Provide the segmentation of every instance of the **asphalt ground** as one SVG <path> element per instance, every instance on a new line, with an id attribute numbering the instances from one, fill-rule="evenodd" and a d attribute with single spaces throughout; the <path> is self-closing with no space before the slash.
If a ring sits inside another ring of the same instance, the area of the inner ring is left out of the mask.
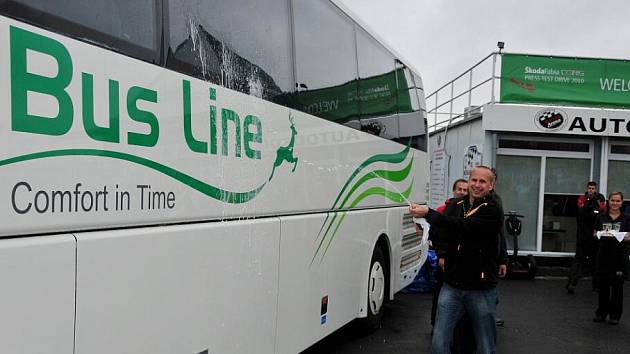
<path id="1" fill-rule="evenodd" d="M 623 353 L 630 353 L 630 286 L 627 281 L 624 285 L 624 308 L 626 313 L 622 314 L 620 324 L 615 326 L 592 321 L 597 303 L 597 292 L 592 291 L 590 279 L 581 279 L 574 295 L 568 295 L 565 289 L 566 278 L 537 278 L 533 280 L 501 280 L 498 288 L 500 303 L 497 308 L 497 316 L 505 320 L 505 326 L 497 328 L 497 353 L 522 354 L 540 353 L 547 354 L 572 353 L 576 354 Z M 370 335 L 362 335 L 355 324 L 347 325 L 308 349 L 302 354 L 349 353 L 395 354 L 400 353 L 430 353 L 431 343 L 430 313 L 432 294 L 407 294 L 399 293 L 393 302 L 387 303 L 382 328 Z"/>

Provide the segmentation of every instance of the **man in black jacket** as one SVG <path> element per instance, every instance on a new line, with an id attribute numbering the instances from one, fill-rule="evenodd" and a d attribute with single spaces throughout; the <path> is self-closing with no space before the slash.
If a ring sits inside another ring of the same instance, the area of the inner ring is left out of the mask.
<path id="1" fill-rule="evenodd" d="M 431 325 L 435 325 L 435 320 L 437 308 L 437 304 L 439 293 L 443 283 L 444 277 L 444 267 L 445 257 L 448 245 L 447 241 L 444 237 L 440 236 L 441 232 L 436 228 L 431 228 L 429 237 L 432 249 L 436 252 L 438 259 L 437 279 L 434 289 L 434 293 L 431 312 Z M 438 206 L 435 210 L 440 213 L 444 213 L 449 204 L 454 200 L 462 197 L 468 195 L 468 180 L 460 178 L 454 182 L 452 189 L 453 197 L 446 200 L 444 204 Z"/>
<path id="2" fill-rule="evenodd" d="M 583 276 L 584 268 L 589 269 L 590 274 L 594 269 L 594 262 L 597 251 L 597 239 L 593 237 L 595 225 L 595 220 L 598 214 L 606 212 L 606 204 L 604 196 L 597 192 L 597 184 L 593 180 L 587 183 L 587 189 L 585 193 L 577 198 L 577 227 L 576 250 L 566 287 L 568 293 L 573 294 L 577 285 L 579 278 Z M 593 278 L 592 286 L 595 291 L 595 283 Z"/>
<path id="3" fill-rule="evenodd" d="M 424 205 L 411 204 L 410 213 L 415 217 L 425 217 L 429 223 L 443 229 L 448 238 L 448 246 L 445 264 L 445 282 L 439 296 L 437 315 L 432 342 L 432 354 L 450 353 L 449 348 L 452 339 L 454 326 L 465 313 L 469 316 L 474 331 L 478 354 L 495 353 L 496 330 L 495 317 L 497 295 L 496 290 L 499 267 L 499 234 L 503 212 L 496 200 L 490 195 L 494 187 L 495 177 L 490 168 L 479 165 L 472 170 L 469 180 L 469 195 L 455 200 L 448 207 L 444 215 L 438 213 Z"/>

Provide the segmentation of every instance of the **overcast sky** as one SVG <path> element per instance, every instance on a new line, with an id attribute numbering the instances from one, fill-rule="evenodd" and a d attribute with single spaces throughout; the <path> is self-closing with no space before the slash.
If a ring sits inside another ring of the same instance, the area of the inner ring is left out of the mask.
<path id="1" fill-rule="evenodd" d="M 505 52 L 630 59 L 630 0 L 532 0 L 528 1 L 514 0 L 336 0 L 349 8 L 419 70 L 424 80 L 425 89 L 427 94 L 432 92 L 464 71 L 493 51 L 497 50 L 496 44 L 499 40 L 505 42 Z"/>

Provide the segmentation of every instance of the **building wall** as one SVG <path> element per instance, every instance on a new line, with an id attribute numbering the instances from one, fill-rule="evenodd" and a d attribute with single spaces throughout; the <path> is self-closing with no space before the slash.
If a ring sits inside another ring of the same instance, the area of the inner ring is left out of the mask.
<path id="1" fill-rule="evenodd" d="M 446 159 L 444 172 L 443 195 L 448 198 L 451 194 L 451 187 L 455 180 L 464 177 L 464 165 L 466 160 L 470 164 L 471 160 L 470 155 L 466 157 L 469 147 L 475 146 L 479 149 L 479 153 L 476 157 L 481 159 L 473 159 L 475 164 L 480 164 L 493 166 L 494 160 L 494 153 L 493 134 L 485 131 L 482 126 L 482 120 L 480 118 L 469 120 L 452 126 L 447 130 L 442 130 L 430 136 L 429 145 L 430 156 L 433 157 L 436 151 L 443 149 L 445 153 Z"/>

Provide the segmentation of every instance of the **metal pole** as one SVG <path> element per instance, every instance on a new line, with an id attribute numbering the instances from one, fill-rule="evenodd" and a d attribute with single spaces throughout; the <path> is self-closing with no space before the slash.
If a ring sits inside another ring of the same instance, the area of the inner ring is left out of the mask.
<path id="1" fill-rule="evenodd" d="M 471 105 L 472 94 L 473 76 L 473 69 L 470 70 L 469 81 L 468 97 L 468 101 L 469 113 L 471 108 Z M 467 118 L 466 116 L 465 118 Z"/>
<path id="2" fill-rule="evenodd" d="M 492 73 L 492 77 L 491 88 L 492 92 L 491 93 L 491 103 L 494 104 L 495 102 L 495 86 L 496 70 L 495 72 L 496 66 L 496 58 L 497 54 L 495 52 L 493 56 Z"/>
<path id="3" fill-rule="evenodd" d="M 435 100 L 434 117 L 435 117 L 434 122 L 434 129 L 437 129 L 438 115 L 438 100 L 439 90 L 435 92 Z"/>
<path id="4" fill-rule="evenodd" d="M 451 95 L 450 102 L 449 123 L 453 116 L 453 106 L 454 88 L 454 81 L 452 81 L 451 84 Z"/>

